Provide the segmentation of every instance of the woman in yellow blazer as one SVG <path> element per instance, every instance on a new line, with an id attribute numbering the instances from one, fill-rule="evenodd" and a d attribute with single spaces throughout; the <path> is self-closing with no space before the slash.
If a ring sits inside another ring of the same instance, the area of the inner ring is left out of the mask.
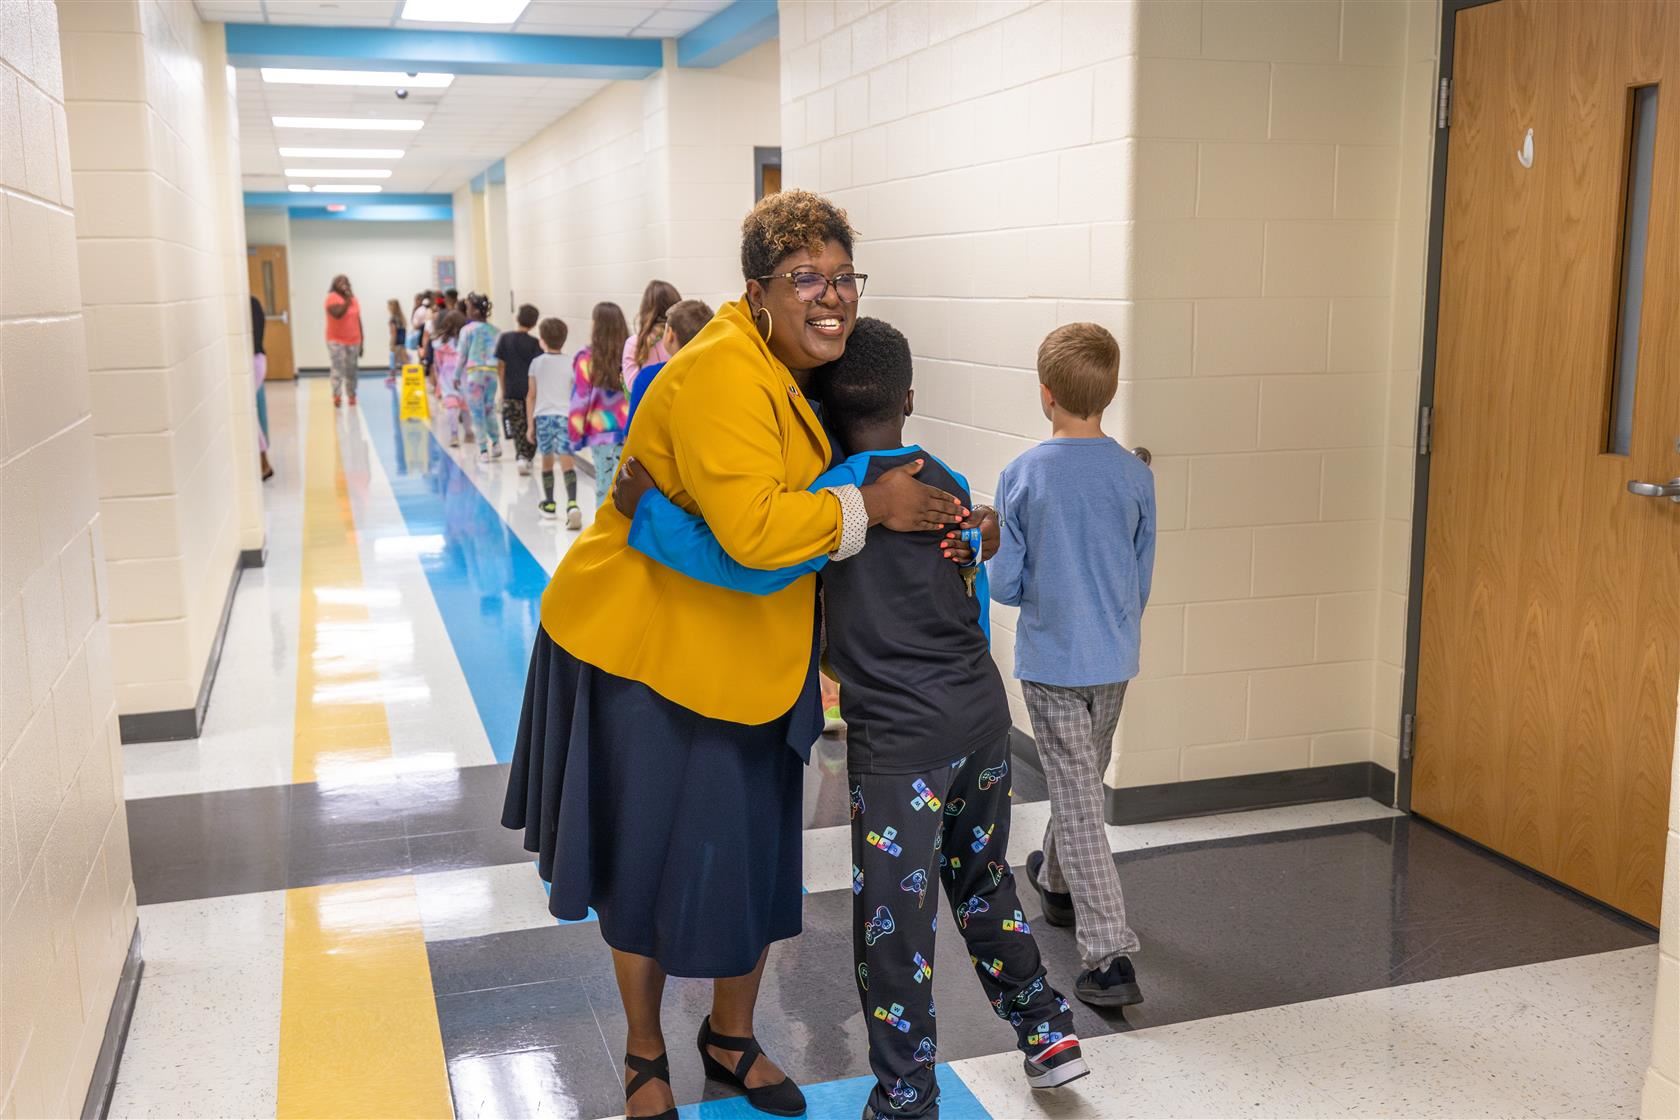
<path id="1" fill-rule="evenodd" d="M 667 974 L 715 978 L 712 1010 L 698 1042 L 708 1076 L 743 1088 L 754 1107 L 778 1115 L 800 1115 L 805 1099 L 753 1039 L 753 1012 L 768 945 L 801 930 L 801 767 L 822 728 L 815 655 L 815 576 L 808 576 L 772 596 L 755 596 L 700 584 L 629 548 L 629 521 L 608 502 L 565 555 L 544 596 L 503 818 L 538 856 L 554 916 L 580 920 L 592 906 L 610 947 L 628 1024 L 625 1066 L 627 1116 L 675 1116 L 659 1008 Z M 912 532 L 955 523 L 966 513 L 950 495 L 917 482 L 906 467 L 866 487 L 806 492 L 834 456 L 805 390 L 810 371 L 842 355 L 866 278 L 852 267 L 853 232 L 843 210 L 813 193 L 789 191 L 764 198 L 743 222 L 744 299 L 728 304 L 671 360 L 642 402 L 625 449 L 675 503 L 702 516 L 731 556 L 749 566 L 774 570 L 827 554 L 843 559 L 861 549 L 870 524 Z"/>

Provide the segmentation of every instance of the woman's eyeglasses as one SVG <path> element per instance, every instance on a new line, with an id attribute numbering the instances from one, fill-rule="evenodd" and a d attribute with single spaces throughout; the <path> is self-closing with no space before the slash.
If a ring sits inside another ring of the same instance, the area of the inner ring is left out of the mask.
<path id="1" fill-rule="evenodd" d="M 814 303 L 824 299 L 831 284 L 838 298 L 845 303 L 856 303 L 863 296 L 868 274 L 842 273 L 830 279 L 815 271 L 798 271 L 755 278 L 761 283 L 773 279 L 787 279 L 793 284 L 797 298 L 803 302 Z"/>

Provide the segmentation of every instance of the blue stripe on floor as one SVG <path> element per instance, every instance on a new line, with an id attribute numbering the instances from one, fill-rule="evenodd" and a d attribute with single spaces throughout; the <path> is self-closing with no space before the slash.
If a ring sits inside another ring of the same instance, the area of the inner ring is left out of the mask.
<path id="1" fill-rule="evenodd" d="M 875 1082 L 874 1077 L 864 1076 L 815 1084 L 801 1084 L 807 1103 L 807 1120 L 858 1120 Z M 941 1063 L 936 1070 L 940 1086 L 939 1113 L 941 1120 L 992 1120 L 991 1116 L 958 1074 L 947 1065 Z M 765 1114 L 753 1108 L 743 1096 L 732 1096 L 681 1106 L 678 1111 L 680 1120 L 764 1120 Z"/>
<path id="2" fill-rule="evenodd" d="M 508 763 L 512 756 L 531 649 L 540 624 L 540 599 L 549 579 L 544 569 L 424 425 L 397 421 L 397 393 L 374 386 L 367 386 L 364 415 L 373 445 L 383 464 L 410 537 L 436 542 L 417 554 L 497 760 Z"/>

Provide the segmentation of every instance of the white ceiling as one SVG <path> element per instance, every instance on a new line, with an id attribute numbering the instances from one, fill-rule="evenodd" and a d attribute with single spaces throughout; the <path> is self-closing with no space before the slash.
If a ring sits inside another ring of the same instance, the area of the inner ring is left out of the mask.
<path id="1" fill-rule="evenodd" d="M 605 80 L 458 75 L 447 89 L 413 89 L 400 101 L 389 88 L 267 84 L 256 69 L 240 68 L 237 81 L 244 189 L 255 191 L 284 191 L 289 181 L 283 174 L 285 167 L 391 167 L 393 176 L 379 183 L 386 193 L 451 192 L 604 87 Z M 619 4 L 533 0 L 514 25 L 414 23 L 399 19 L 404 0 L 193 0 L 201 16 L 208 21 L 350 27 L 398 27 L 647 38 L 680 37 L 729 4 L 730 0 L 640 0 Z M 427 123 L 417 132 L 274 129 L 272 116 L 418 117 Z M 280 147 L 401 148 L 405 155 L 398 161 L 281 158 Z M 387 68 L 370 62 L 367 69 Z"/>

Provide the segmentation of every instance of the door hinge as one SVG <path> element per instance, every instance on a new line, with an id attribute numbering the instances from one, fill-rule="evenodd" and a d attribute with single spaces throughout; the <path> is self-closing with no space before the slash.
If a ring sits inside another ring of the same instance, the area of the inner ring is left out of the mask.
<path id="1" fill-rule="evenodd" d="M 1432 406 L 1426 405 L 1420 407 L 1417 428 L 1417 452 L 1419 456 L 1427 456 L 1431 453 L 1432 445 Z"/>
<path id="2" fill-rule="evenodd" d="M 1415 719 L 1414 714 L 1408 713 L 1403 715 L 1402 720 L 1400 746 L 1400 757 L 1405 760 L 1410 760 L 1413 754 Z"/>
<path id="3" fill-rule="evenodd" d="M 1444 129 L 1450 127 L 1452 81 L 1450 77 L 1442 76 L 1439 81 L 1437 117 L 1437 129 Z"/>

